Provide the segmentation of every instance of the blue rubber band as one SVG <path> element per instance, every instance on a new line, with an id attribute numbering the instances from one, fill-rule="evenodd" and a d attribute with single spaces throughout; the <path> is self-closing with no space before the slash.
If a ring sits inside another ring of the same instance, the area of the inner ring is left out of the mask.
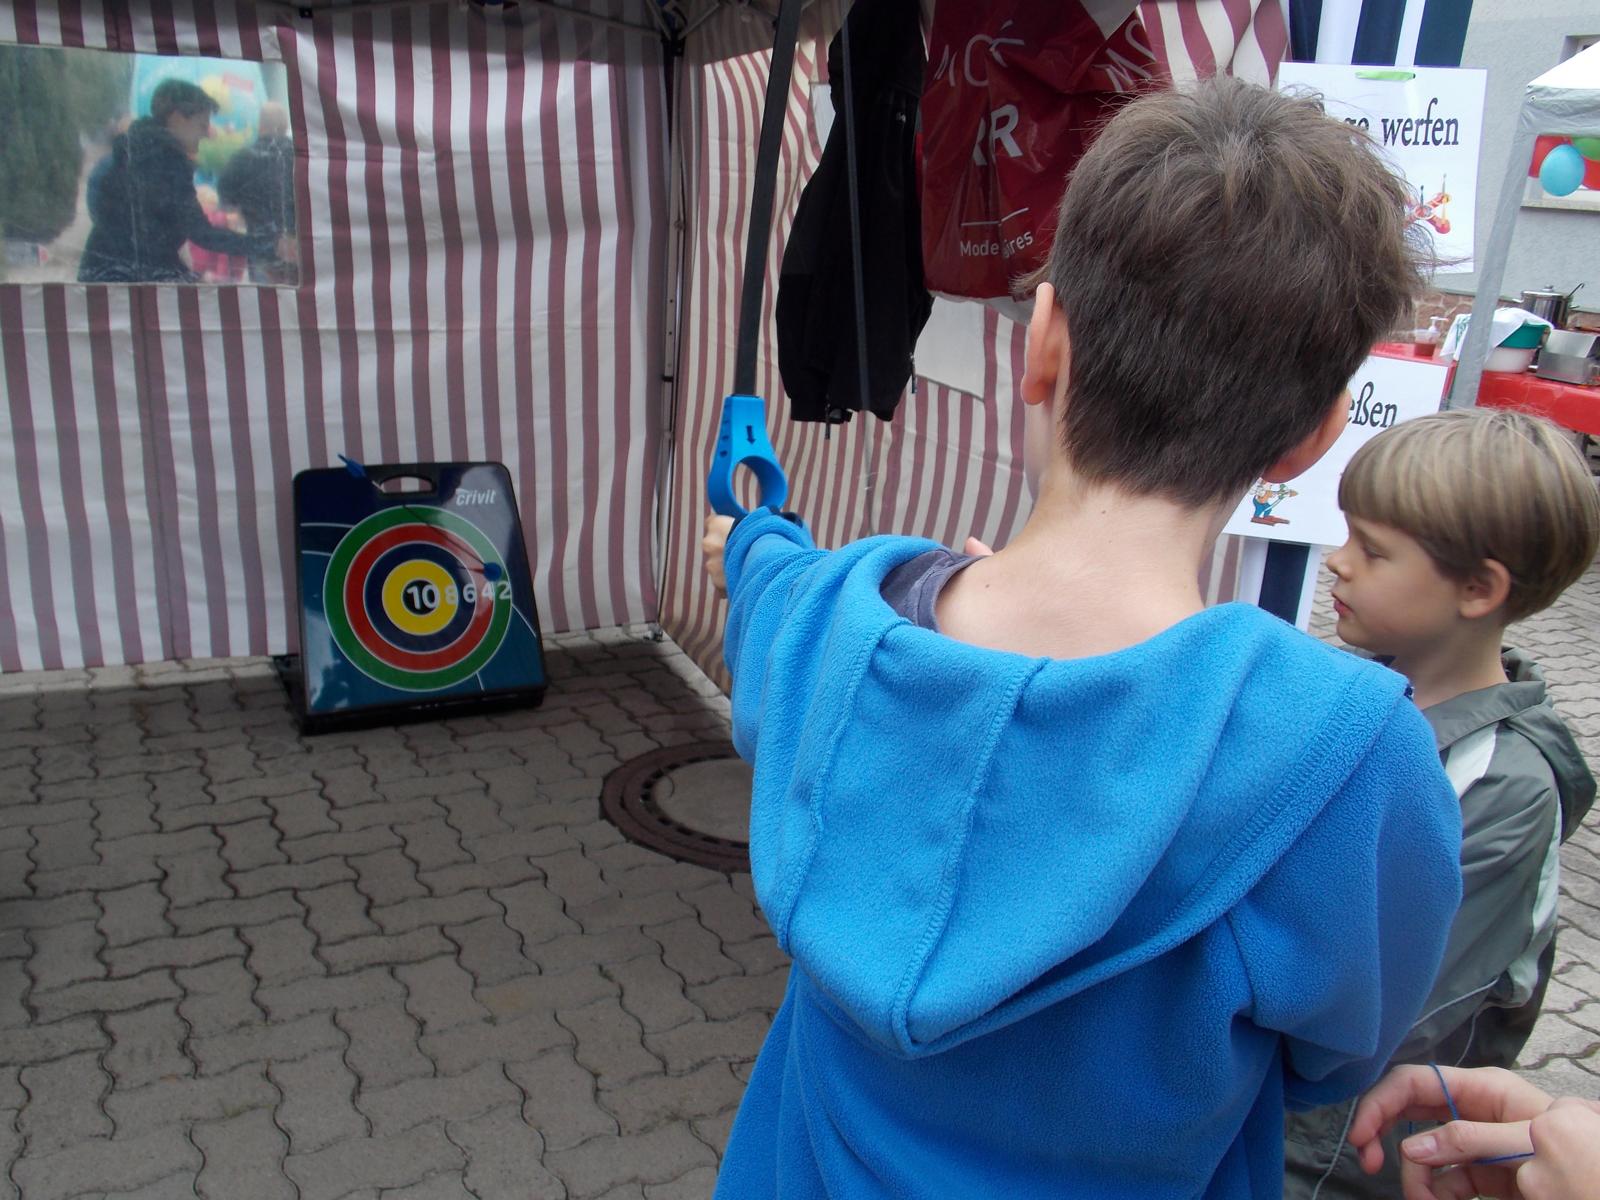
<path id="1" fill-rule="evenodd" d="M 1428 1064 L 1436 1075 L 1453 1121 L 1458 1121 L 1462 1119 L 1448 1087 L 1441 1068 L 1435 1063 Z M 1525 1160 L 1534 1157 L 1534 1153 L 1530 1151 L 1475 1160 L 1472 1165 L 1496 1165 L 1509 1162 Z"/>

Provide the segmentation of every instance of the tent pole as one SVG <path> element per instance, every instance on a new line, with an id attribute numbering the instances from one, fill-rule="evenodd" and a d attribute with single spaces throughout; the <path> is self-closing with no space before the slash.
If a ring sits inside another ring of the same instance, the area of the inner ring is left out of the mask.
<path id="1" fill-rule="evenodd" d="M 1498 303 L 1507 265 L 1512 237 L 1525 190 L 1524 182 L 1538 132 L 1533 115 L 1524 101 L 1509 154 L 1509 160 L 1496 213 L 1479 271 L 1468 331 L 1458 358 L 1457 371 L 1446 408 L 1463 408 L 1475 405 L 1479 385 L 1488 353 L 1493 315 Z"/>

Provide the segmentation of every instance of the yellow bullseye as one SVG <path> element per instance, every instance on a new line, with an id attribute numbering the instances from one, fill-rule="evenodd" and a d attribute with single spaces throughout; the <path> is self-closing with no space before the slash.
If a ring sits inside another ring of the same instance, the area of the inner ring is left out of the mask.
<path id="1" fill-rule="evenodd" d="M 433 634 L 447 626 L 459 608 L 459 592 L 450 574 L 437 563 L 422 558 L 404 562 L 391 571 L 383 585 L 382 602 L 385 614 L 395 627 L 405 633 L 417 636 Z"/>

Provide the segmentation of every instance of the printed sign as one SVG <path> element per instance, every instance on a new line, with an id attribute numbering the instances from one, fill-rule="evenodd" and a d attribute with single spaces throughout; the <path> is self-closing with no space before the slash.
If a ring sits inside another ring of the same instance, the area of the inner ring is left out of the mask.
<path id="1" fill-rule="evenodd" d="M 1482 70 L 1417 67 L 1371 67 L 1285 62 L 1279 70 L 1279 90 L 1320 93 L 1329 113 L 1369 132 L 1412 189 L 1411 219 L 1429 232 L 1443 272 L 1472 272 L 1479 149 L 1482 129 L 1486 73 Z"/>
<path id="2" fill-rule="evenodd" d="M 1257 480 L 1227 523 L 1224 533 L 1303 544 L 1338 546 L 1346 540 L 1347 528 L 1337 502 L 1338 483 L 1351 457 L 1366 441 L 1401 421 L 1435 412 L 1440 408 L 1449 366 L 1433 360 L 1399 359 L 1373 355 L 1350 380 L 1349 420 L 1343 433 L 1322 459 L 1303 475 L 1279 485 Z"/>

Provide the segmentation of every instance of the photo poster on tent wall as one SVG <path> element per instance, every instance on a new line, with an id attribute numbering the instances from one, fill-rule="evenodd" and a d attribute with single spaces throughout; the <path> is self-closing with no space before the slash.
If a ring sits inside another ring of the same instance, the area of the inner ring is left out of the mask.
<path id="1" fill-rule="evenodd" d="M 1276 485 L 1257 480 L 1225 525 L 1224 533 L 1301 544 L 1336 546 L 1346 541 L 1347 528 L 1337 500 L 1339 479 L 1354 453 L 1370 439 L 1401 422 L 1439 410 L 1448 373 L 1448 364 L 1431 360 L 1405 359 L 1376 355 L 1369 357 L 1349 382 L 1349 420 L 1337 441 L 1313 467 L 1299 477 Z"/>
<path id="2" fill-rule="evenodd" d="M 1329 113 L 1366 130 L 1411 187 L 1411 218 L 1429 233 L 1441 272 L 1472 272 L 1479 155 L 1483 120 L 1486 71 L 1466 68 L 1374 67 L 1284 62 L 1279 71 L 1279 90 L 1320 94 Z"/>

